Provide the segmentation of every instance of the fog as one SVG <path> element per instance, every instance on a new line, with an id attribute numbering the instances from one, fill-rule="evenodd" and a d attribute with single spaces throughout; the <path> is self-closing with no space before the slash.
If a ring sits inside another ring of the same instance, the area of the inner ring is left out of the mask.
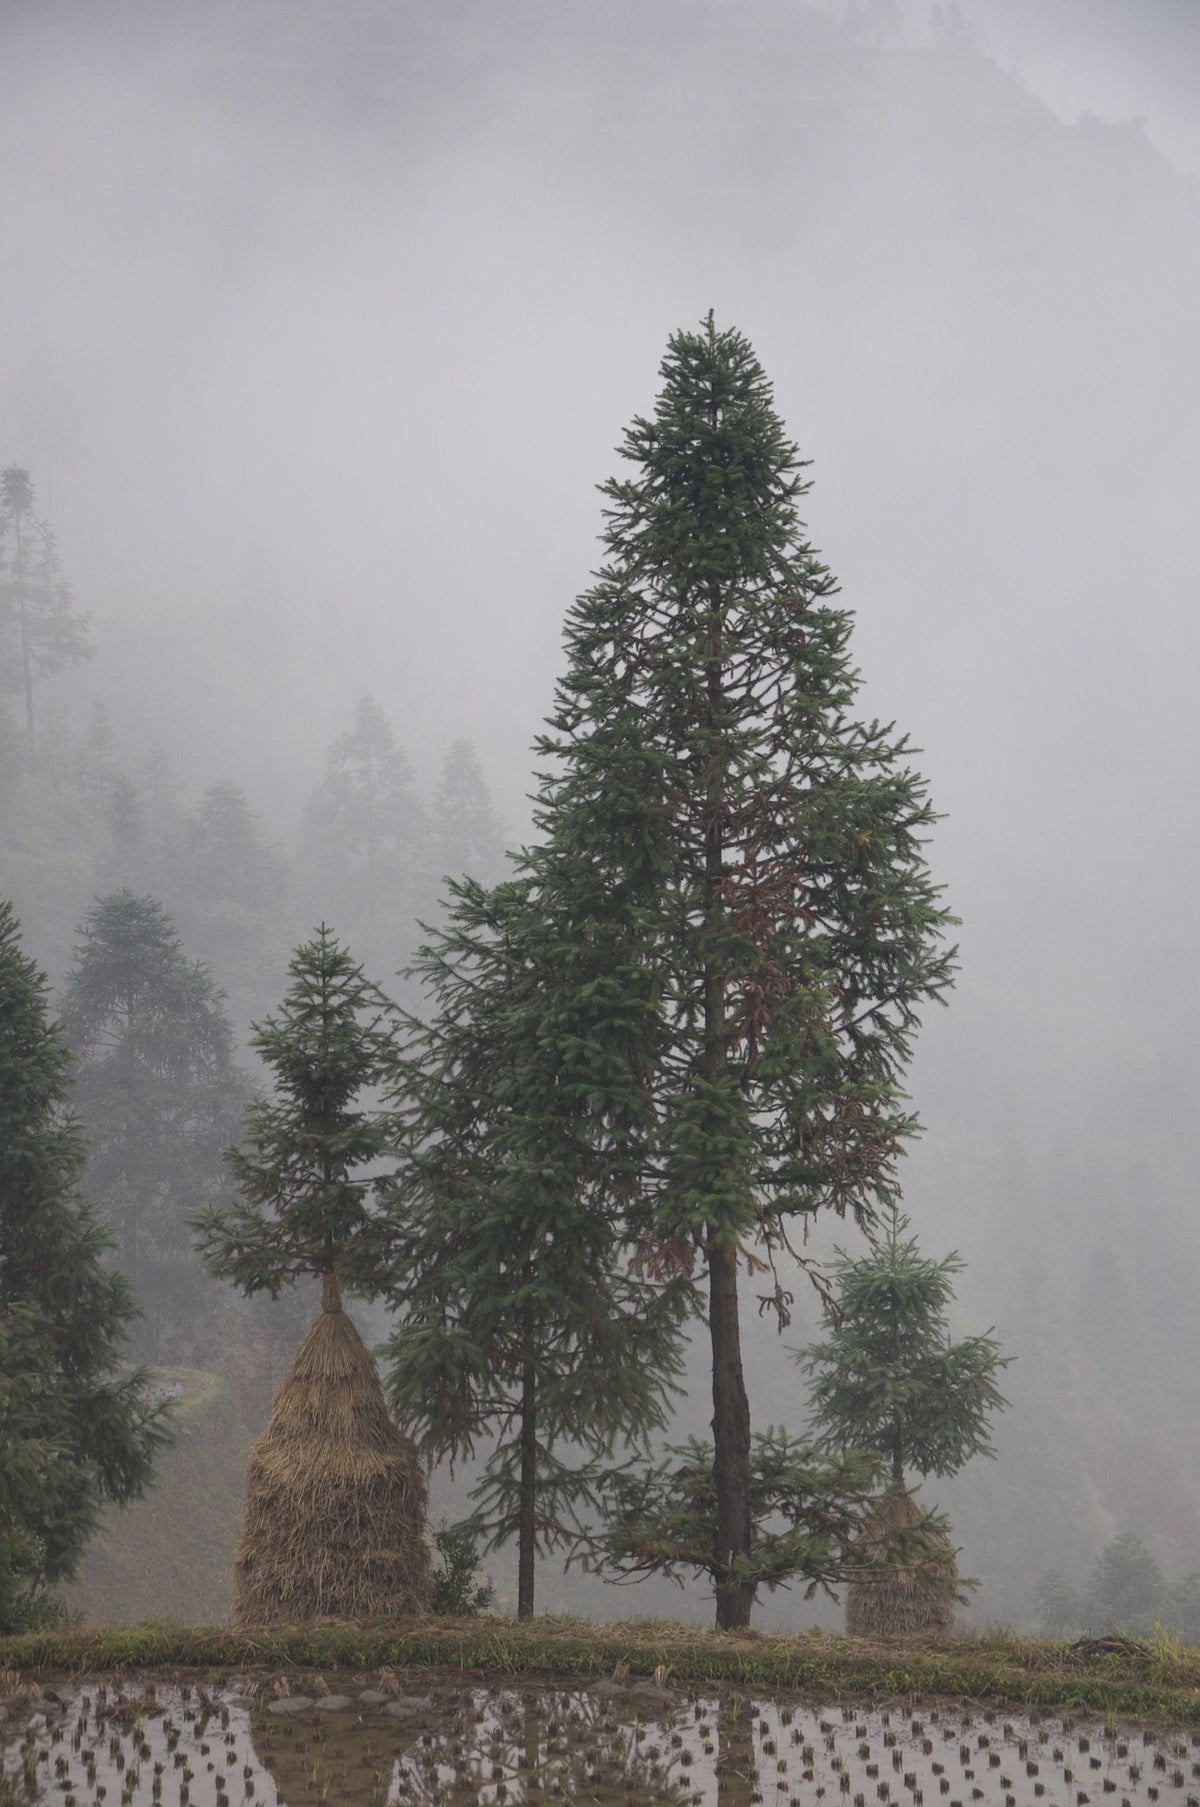
<path id="1" fill-rule="evenodd" d="M 751 338 L 814 478 L 805 519 L 853 609 L 866 708 L 910 732 L 943 819 L 930 858 L 962 923 L 959 989 L 923 1030 L 911 1088 L 928 1132 L 906 1163 L 906 1205 L 928 1252 L 962 1251 L 961 1322 L 996 1332 L 1016 1356 L 998 1457 L 942 1488 L 984 1616 L 1031 1624 L 1033 1578 L 1050 1563 L 1078 1572 L 1116 1530 L 1142 1531 L 1171 1572 L 1200 1567 L 1200 1441 L 1192 1378 L 1197 1364 L 1195 831 L 1200 445 L 1200 15 L 1184 0 L 965 0 L 963 41 L 939 41 L 924 6 L 805 6 L 793 0 L 229 0 L 195 8 L 182 0 L 0 3 L 0 157 L 5 249 L 0 266 L 0 463 L 28 466 L 98 646 L 95 661 L 40 685 L 38 709 L 76 733 L 100 700 L 127 765 L 161 742 L 193 798 L 219 778 L 239 781 L 275 843 L 290 849 L 332 741 L 367 690 L 383 705 L 426 788 L 455 739 L 470 738 L 513 842 L 528 834 L 529 750 L 561 666 L 560 621 L 597 559 L 598 496 L 625 424 L 652 404 L 667 334 L 712 310 Z M 0 833 L 0 875 L 55 983 L 103 863 L 30 855 L 28 834 Z M 803 1414 L 795 1372 L 755 1329 L 756 1418 Z M 241 1008 L 218 947 L 200 949 Z"/>

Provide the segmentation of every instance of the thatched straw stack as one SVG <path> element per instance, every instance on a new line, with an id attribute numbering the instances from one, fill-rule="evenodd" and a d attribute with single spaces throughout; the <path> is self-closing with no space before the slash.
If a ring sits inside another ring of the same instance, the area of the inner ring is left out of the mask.
<path id="1" fill-rule="evenodd" d="M 868 1559 L 847 1585 L 846 1618 L 848 1634 L 868 1637 L 951 1634 L 954 1626 L 958 1578 L 954 1547 L 943 1531 L 923 1527 L 924 1514 L 902 1485 L 882 1497 L 860 1535 L 857 1554 Z"/>
<path id="2" fill-rule="evenodd" d="M 426 1488 L 415 1447 L 389 1418 L 374 1362 L 341 1305 L 335 1275 L 325 1276 L 322 1314 L 306 1334 L 276 1396 L 270 1421 L 251 1454 L 242 1532 L 235 1562 L 235 1620 L 240 1624 L 293 1623 L 318 1617 L 372 1617 L 415 1613 L 429 1608 L 430 1558 L 426 1538 Z"/>

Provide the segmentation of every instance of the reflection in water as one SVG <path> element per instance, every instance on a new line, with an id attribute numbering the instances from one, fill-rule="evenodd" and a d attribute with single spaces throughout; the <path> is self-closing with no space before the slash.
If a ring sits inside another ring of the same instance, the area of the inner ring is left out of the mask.
<path id="1" fill-rule="evenodd" d="M 522 1807 L 526 1803 L 582 1802 L 594 1807 L 979 1807 L 1080 1807 L 1084 1802 L 1189 1807 L 1200 1805 L 1200 1732 L 1133 1729 L 1048 1716 L 1012 1718 L 940 1707 L 921 1713 L 812 1706 L 728 1690 L 719 1695 L 605 1681 L 588 1687 L 474 1686 L 457 1679 L 384 1676 L 375 1688 L 347 1676 L 310 1697 L 280 1695 L 268 1684 L 243 1683 L 91 1685 L 16 1689 L 0 1703 L 0 1751 L 4 1776 L 17 1802 L 68 1807 L 425 1807 Z"/>

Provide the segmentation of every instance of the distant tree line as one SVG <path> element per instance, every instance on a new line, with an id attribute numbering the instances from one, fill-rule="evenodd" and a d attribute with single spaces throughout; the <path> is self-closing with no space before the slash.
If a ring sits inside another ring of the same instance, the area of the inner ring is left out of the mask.
<path id="1" fill-rule="evenodd" d="M 1047 1570 L 1036 1583 L 1035 1596 L 1043 1634 L 1055 1638 L 1087 1632 L 1147 1638 L 1159 1630 L 1191 1644 L 1200 1644 L 1200 1571 L 1192 1571 L 1175 1580 L 1168 1580 L 1144 1539 L 1131 1529 L 1119 1533 L 1098 1553 L 1082 1588 L 1059 1570 Z"/>
<path id="2" fill-rule="evenodd" d="M 291 848 L 271 838 L 241 783 L 229 778 L 214 781 L 189 805 L 167 752 L 157 744 L 132 757 L 120 744 L 105 705 L 97 702 L 77 730 L 53 711 L 42 719 L 36 761 L 0 723 L 0 791 L 9 805 L 12 829 L 0 832 L 0 885 L 10 859 L 20 881 L 22 841 L 35 836 L 40 858 L 64 893 L 74 898 L 89 878 L 95 896 L 126 889 L 164 905 L 192 958 L 202 959 L 219 978 L 239 1034 L 270 1005 L 296 939 L 325 917 L 337 921 L 370 965 L 393 976 L 410 959 L 419 938 L 418 920 L 437 917 L 446 874 L 495 880 L 503 868 L 505 835 L 476 752 L 464 737 L 451 743 L 429 795 L 423 796 L 383 707 L 370 696 L 362 697 L 350 727 L 333 741 Z"/>

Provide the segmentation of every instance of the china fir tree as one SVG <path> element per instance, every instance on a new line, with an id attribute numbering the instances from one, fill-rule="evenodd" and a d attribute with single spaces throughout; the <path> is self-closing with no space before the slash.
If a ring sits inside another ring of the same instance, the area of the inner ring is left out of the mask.
<path id="1" fill-rule="evenodd" d="M 641 1103 L 621 1123 L 620 1184 L 634 1192 L 653 1244 L 687 1281 L 708 1324 L 711 1351 L 717 1623 L 747 1624 L 754 1597 L 750 1414 L 738 1332 L 741 1271 L 788 1254 L 795 1230 L 825 1210 L 868 1224 L 896 1194 L 895 1163 L 917 1125 L 902 1086 L 920 1010 L 950 986 L 955 958 L 943 941 L 949 919 L 924 861 L 933 812 L 903 736 L 854 714 L 858 677 L 848 655 L 852 622 L 797 516 L 804 468 L 774 409 L 770 386 L 747 340 L 708 321 L 671 339 L 653 417 L 635 420 L 621 449 L 630 473 L 606 483 L 605 563 L 567 616 L 567 667 L 544 738 L 536 820 L 542 837 L 517 867 L 543 925 L 546 1035 L 588 1054 L 588 1105 L 600 1141 L 612 1133 L 612 1098 L 634 1093 Z M 766 1299 L 786 1318 L 786 1284 L 777 1277 Z M 607 965 L 597 988 L 595 953 L 602 943 Z"/>
<path id="2" fill-rule="evenodd" d="M 951 1341 L 947 1313 L 954 1296 L 954 1278 L 965 1266 L 956 1253 L 937 1261 L 921 1254 L 916 1238 L 905 1236 L 910 1221 L 893 1208 L 880 1234 L 871 1236 L 867 1253 L 852 1258 L 841 1251 L 832 1272 L 837 1301 L 825 1341 L 808 1345 L 797 1357 L 811 1379 L 812 1421 L 828 1448 L 871 1450 L 886 1456 L 893 1488 L 904 1488 L 907 1470 L 924 1477 L 953 1475 L 974 1455 L 993 1455 L 988 1421 L 1006 1403 L 996 1377 L 1009 1362 L 990 1333 Z"/>
<path id="3" fill-rule="evenodd" d="M 75 611 L 70 589 L 64 578 L 54 533 L 48 523 L 37 516 L 35 491 L 28 470 L 12 465 L 0 473 L 0 688 L 20 694 L 24 699 L 27 751 L 32 757 L 35 747 L 34 685 L 37 680 L 92 656 L 87 620 Z"/>
<path id="4" fill-rule="evenodd" d="M 476 751 L 469 740 L 459 739 L 452 744 L 446 756 L 433 797 L 433 822 L 439 872 L 457 878 L 467 874 L 482 883 L 494 883 L 502 875 L 505 853 L 503 828 L 495 812 Z"/>
<path id="5" fill-rule="evenodd" d="M 386 956 L 392 965 L 414 945 L 416 919 L 428 897 L 427 861 L 428 827 L 407 754 L 399 744 L 384 708 L 367 694 L 358 703 L 351 728 L 335 739 L 329 750 L 323 779 L 306 804 L 300 876 L 316 913 L 335 915 L 350 931 L 348 938 L 373 966 Z"/>
<path id="6" fill-rule="evenodd" d="M 961 1261 L 954 1253 L 939 1262 L 921 1255 L 916 1239 L 905 1235 L 909 1222 L 893 1206 L 888 1223 L 871 1238 L 866 1254 L 852 1258 L 840 1252 L 833 1274 L 837 1294 L 827 1338 L 797 1353 L 812 1382 L 812 1418 L 827 1452 L 873 1451 L 884 1458 L 891 1480 L 864 1523 L 858 1547 L 864 1568 L 848 1576 L 847 1630 L 870 1636 L 881 1631 L 944 1632 L 952 1629 L 958 1586 L 956 1557 L 944 1519 L 914 1502 L 906 1484 L 906 1474 L 950 1476 L 975 1454 L 993 1454 L 988 1427 L 992 1412 L 1006 1404 L 996 1379 L 1007 1360 L 990 1334 L 951 1341 L 947 1315 Z"/>
<path id="7" fill-rule="evenodd" d="M 81 1128 L 69 1108 L 74 1063 L 64 1036 L 48 1016 L 45 979 L 21 950 L 18 926 L 8 902 L 0 902 L 0 1633 L 24 1628 L 47 1614 L 47 1588 L 71 1576 L 105 1502 L 123 1503 L 142 1494 L 152 1477 L 153 1458 L 169 1437 L 164 1408 L 153 1400 L 148 1372 L 128 1367 L 127 1336 L 137 1314 L 128 1281 L 110 1266 L 113 1243 L 78 1187 L 87 1152 Z"/>
<path id="8" fill-rule="evenodd" d="M 222 975 L 237 1026 L 244 1032 L 253 1018 L 266 1014 L 276 997 L 291 949 L 291 937 L 283 925 L 287 916 L 288 869 L 280 849 L 269 841 L 262 822 L 239 784 L 225 779 L 210 786 L 179 825 L 164 883 L 188 946 Z"/>
<path id="9" fill-rule="evenodd" d="M 232 1203 L 196 1214 L 192 1225 L 210 1272 L 233 1282 L 247 1297 L 263 1291 L 276 1298 L 282 1288 L 305 1276 L 343 1280 L 368 1293 L 377 1290 L 363 1245 L 372 1221 L 377 1179 L 371 1171 L 392 1148 L 389 1113 L 366 1102 L 371 1092 L 393 1076 L 396 1059 L 396 1010 L 325 924 L 296 951 L 288 968 L 290 980 L 280 1011 L 256 1026 L 250 1042 L 272 1075 L 275 1096 L 254 1101 L 246 1110 L 241 1143 L 225 1152 L 238 1195 Z"/>
<path id="10" fill-rule="evenodd" d="M 317 1617 L 355 1617 L 426 1610 L 430 1588 L 425 1479 L 412 1440 L 390 1420 L 374 1361 L 342 1306 L 343 1283 L 370 1297 L 381 1289 L 371 1233 L 379 1163 L 393 1144 L 389 1116 L 370 1096 L 395 1068 L 395 1008 L 324 924 L 293 956 L 281 1009 L 256 1027 L 252 1042 L 274 1079 L 274 1095 L 249 1106 L 241 1144 L 226 1153 L 238 1194 L 233 1206 L 199 1215 L 193 1225 L 209 1268 L 248 1295 L 271 1294 L 307 1276 L 321 1279 L 321 1309 L 277 1390 L 268 1424 L 251 1453 L 242 1532 L 235 1560 L 235 1620 L 247 1625 Z"/>
<path id="11" fill-rule="evenodd" d="M 546 925 L 527 886 L 516 880 L 490 890 L 468 879 L 454 886 L 445 928 L 422 950 L 418 967 L 433 1007 L 427 1024 L 415 1021 L 399 1079 L 403 1157 L 388 1191 L 388 1292 L 402 1319 L 389 1347 L 391 1394 L 430 1454 L 454 1456 L 487 1445 L 471 1528 L 493 1549 L 515 1539 L 518 1555 L 518 1617 L 532 1617 L 537 1554 L 572 1541 L 618 1448 L 662 1426 L 679 1363 L 679 1327 L 688 1301 L 672 1266 L 638 1230 L 634 1199 L 621 1177 L 622 1138 L 599 1135 L 590 1097 L 600 1077 L 592 1048 L 574 1033 L 578 1022 L 545 985 L 554 964 Z M 599 923 L 592 939 L 590 1026 L 604 996 L 615 1021 L 628 1001 Z M 610 1131 L 645 1110 L 643 1089 L 629 1073 L 604 1075 Z M 611 917 L 622 919 L 620 894 Z"/>
<path id="12" fill-rule="evenodd" d="M 135 1330 L 136 1347 L 146 1360 L 204 1359 L 212 1334 L 213 1300 L 189 1245 L 189 1216 L 229 1194 L 222 1153 L 235 1132 L 250 1088 L 237 1063 L 222 994 L 204 966 L 186 956 L 169 914 L 156 899 L 122 890 L 99 899 L 87 913 L 63 996 L 62 1024 L 78 1061 L 76 1099 L 89 1142 L 85 1184 L 117 1237 L 120 1263 L 133 1285 L 142 1315 Z"/>

